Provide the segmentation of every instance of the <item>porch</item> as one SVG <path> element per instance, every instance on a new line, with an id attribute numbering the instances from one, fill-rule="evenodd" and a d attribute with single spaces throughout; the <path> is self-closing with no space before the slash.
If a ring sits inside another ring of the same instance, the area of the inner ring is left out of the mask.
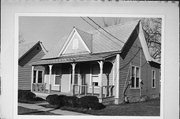
<path id="1" fill-rule="evenodd" d="M 73 93 L 69 92 L 64 92 L 52 90 L 50 91 L 45 88 L 47 84 L 43 83 L 33 83 L 32 86 L 33 84 L 32 88 L 33 86 L 32 92 L 36 93 L 40 95 L 45 96 L 55 94 L 61 95 L 74 96 L 80 97 L 85 96 L 97 96 L 99 98 L 107 98 L 114 97 L 113 95 L 114 85 L 105 86 L 99 87 L 101 86 L 80 85 L 73 85 Z M 102 90 L 101 95 L 100 92 L 99 94 L 100 90 Z M 103 95 L 102 96 L 102 97 L 99 96 Z M 101 88 L 103 89 L 100 89 Z"/>
<path id="2" fill-rule="evenodd" d="M 102 56 L 105 57 L 101 53 L 101 57 L 98 58 L 93 56 L 91 60 L 91 57 L 87 60 L 87 56 L 86 59 L 87 61 L 77 61 L 75 55 L 73 58 L 65 57 L 67 58 L 61 60 L 57 59 L 53 62 L 55 60 L 44 61 L 32 66 L 32 80 L 31 91 L 36 93 L 40 93 L 46 95 L 54 94 L 65 95 L 75 96 L 80 97 L 85 96 L 89 96 L 89 95 L 98 97 L 100 102 L 102 103 L 103 99 L 113 98 L 113 100 L 118 92 L 116 92 L 117 89 L 115 84 L 116 84 L 118 76 L 117 73 L 119 72 L 117 71 L 116 54 L 115 56 L 111 54 L 111 57 L 109 57 L 109 53 L 107 58 L 102 58 Z M 34 69 L 35 70 L 36 70 L 36 66 L 44 66 L 46 70 L 42 72 L 42 76 L 43 77 L 39 78 L 38 70 L 35 75 Z M 81 57 L 83 60 L 82 56 Z M 79 57 L 78 60 L 80 59 Z"/>

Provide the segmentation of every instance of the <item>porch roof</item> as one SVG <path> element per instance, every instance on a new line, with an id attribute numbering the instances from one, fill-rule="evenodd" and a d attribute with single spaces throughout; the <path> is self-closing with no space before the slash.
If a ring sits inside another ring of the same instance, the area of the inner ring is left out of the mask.
<path id="1" fill-rule="evenodd" d="M 30 65 L 39 65 L 52 64 L 65 63 L 80 62 L 96 61 L 101 60 L 106 60 L 106 59 L 114 56 L 118 53 L 120 53 L 120 51 L 115 51 L 117 52 L 108 52 L 104 53 L 90 54 L 73 55 L 67 56 L 62 56 L 58 58 L 42 60 L 35 62 L 34 62 Z"/>

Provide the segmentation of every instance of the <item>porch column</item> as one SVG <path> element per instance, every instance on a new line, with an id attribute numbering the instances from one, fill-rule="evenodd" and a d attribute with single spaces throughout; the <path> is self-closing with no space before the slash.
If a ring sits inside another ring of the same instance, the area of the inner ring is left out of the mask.
<path id="1" fill-rule="evenodd" d="M 120 73 L 120 54 L 117 54 L 116 57 L 116 71 L 117 69 L 116 74 L 116 78 L 115 91 L 115 104 L 119 104 L 120 102 L 119 97 L 120 99 L 119 91 L 119 87 Z"/>
<path id="2" fill-rule="evenodd" d="M 99 77 L 100 81 L 100 85 L 98 86 L 100 86 L 100 90 L 99 94 L 100 102 L 102 102 L 103 89 L 102 85 L 103 87 L 103 80 L 102 82 L 103 72 L 103 61 L 99 61 L 98 64 L 99 62 L 100 72 Z"/>
<path id="3" fill-rule="evenodd" d="M 72 63 L 71 66 L 72 64 L 72 83 L 71 88 L 71 92 L 74 96 L 74 89 L 75 91 L 74 86 L 75 74 L 75 69 L 76 63 Z"/>
<path id="4" fill-rule="evenodd" d="M 48 65 L 49 67 L 49 88 L 48 93 L 52 92 L 51 91 L 51 82 L 52 70 L 52 66 L 54 65 Z"/>
<path id="5" fill-rule="evenodd" d="M 31 93 L 33 90 L 33 85 L 34 73 L 34 66 L 32 66 L 31 79 Z"/>

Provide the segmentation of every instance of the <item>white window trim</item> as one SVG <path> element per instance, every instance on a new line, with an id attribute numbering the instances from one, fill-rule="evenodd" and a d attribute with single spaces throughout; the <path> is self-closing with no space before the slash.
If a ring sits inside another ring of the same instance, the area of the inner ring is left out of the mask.
<path id="1" fill-rule="evenodd" d="M 38 72 L 37 74 L 38 70 L 34 69 L 33 72 L 33 83 L 37 83 L 37 76 Z M 36 71 L 36 75 L 35 82 L 34 81 L 34 71 Z"/>
<path id="2" fill-rule="evenodd" d="M 55 74 L 53 86 L 59 86 L 61 84 L 55 84 L 56 75 L 57 76 L 61 76 L 56 74 Z M 62 76 L 61 68 L 60 66 L 60 73 Z"/>
<path id="3" fill-rule="evenodd" d="M 152 81 L 151 79 L 152 88 L 155 88 L 156 88 L 156 71 L 154 70 L 152 70 Z M 154 81 L 154 87 L 153 86 L 153 79 Z M 153 74 L 154 71 L 154 76 Z"/>
<path id="4" fill-rule="evenodd" d="M 33 71 L 33 81 L 34 81 L 34 71 L 36 71 L 36 76 L 35 83 L 38 83 L 38 75 L 39 71 L 42 71 L 42 82 L 41 83 L 45 82 L 43 81 L 44 79 L 43 75 L 44 77 L 44 71 L 43 70 L 35 69 Z M 34 82 L 33 82 L 33 83 L 34 83 Z"/>
<path id="5" fill-rule="evenodd" d="M 61 85 L 59 84 L 55 84 L 56 76 L 61 76 L 59 75 L 55 75 L 54 80 L 54 84 L 52 85 L 57 86 Z"/>
<path id="6" fill-rule="evenodd" d="M 93 64 L 91 65 L 90 66 L 90 89 L 91 89 L 93 85 L 92 86 L 93 82 L 93 76 L 96 76 L 92 74 L 93 70 L 92 72 L 93 68 L 93 66 L 95 64 Z M 94 86 L 94 88 L 99 88 L 99 83 L 98 81 L 98 86 Z M 100 74 L 95 74 L 98 76 L 98 80 L 100 76 L 99 77 Z"/>
<path id="7" fill-rule="evenodd" d="M 131 85 L 130 85 L 130 89 L 140 89 L 140 70 L 141 72 L 140 66 L 131 65 L 130 78 L 131 80 L 132 78 L 132 74 L 131 76 L 132 72 L 132 67 L 136 68 L 135 69 L 135 78 L 134 83 L 135 81 L 134 85 L 135 83 L 134 87 L 131 87 Z M 139 87 L 136 87 L 136 69 L 139 68 Z"/>

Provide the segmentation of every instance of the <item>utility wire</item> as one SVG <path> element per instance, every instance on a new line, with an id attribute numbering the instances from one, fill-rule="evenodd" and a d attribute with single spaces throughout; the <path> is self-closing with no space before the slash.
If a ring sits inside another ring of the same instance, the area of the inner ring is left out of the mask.
<path id="1" fill-rule="evenodd" d="M 125 44 L 125 42 L 119 39 L 110 33 L 102 27 L 92 19 L 90 17 L 86 17 L 93 22 L 95 24 L 101 29 L 114 38 L 124 44 Z M 140 47 L 133 46 L 131 47 L 138 48 Z"/>
<path id="2" fill-rule="evenodd" d="M 107 38 L 113 42 L 117 45 L 120 46 L 116 43 L 118 42 L 113 41 L 113 40 L 103 33 L 97 28 L 95 27 L 82 17 L 81 17 L 84 21 L 94 28 L 96 30 L 106 37 Z"/>
<path id="3" fill-rule="evenodd" d="M 126 43 L 124 42 L 113 35 L 107 31 L 98 24 L 92 19 L 90 17 L 86 17 L 89 19 L 100 28 L 111 36 L 119 41 L 123 43 Z"/>

